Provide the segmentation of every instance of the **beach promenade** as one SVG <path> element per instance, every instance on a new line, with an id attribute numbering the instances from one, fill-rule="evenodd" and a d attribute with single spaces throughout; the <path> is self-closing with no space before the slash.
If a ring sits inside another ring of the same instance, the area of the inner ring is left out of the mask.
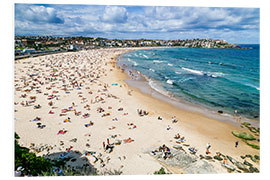
<path id="1" fill-rule="evenodd" d="M 85 164 L 90 164 L 102 174 L 115 170 L 124 174 L 152 174 L 163 166 L 169 173 L 227 173 L 227 168 L 222 165 L 225 155 L 234 158 L 226 163 L 230 166 L 237 167 L 230 161 L 245 162 L 240 156 L 251 155 L 260 155 L 258 150 L 252 148 L 241 141 L 236 149 L 235 144 L 238 139 L 231 134 L 232 130 L 241 131 L 247 131 L 232 124 L 211 119 L 199 113 L 190 112 L 173 106 L 167 103 L 142 93 L 134 87 L 129 87 L 125 81 L 128 77 L 116 64 L 116 58 L 121 54 L 137 48 L 120 48 L 118 49 L 98 49 L 76 52 L 69 52 L 19 60 L 15 60 L 14 71 L 14 105 L 15 115 L 14 130 L 20 136 L 19 143 L 23 146 L 30 148 L 38 155 L 49 157 L 60 158 L 73 152 L 81 155 L 77 159 L 71 156 L 72 161 L 68 162 L 72 167 L 81 168 Z M 181 161 L 175 161 L 177 156 L 192 158 L 185 167 Z M 254 162 L 246 158 L 246 160 L 259 170 L 259 162 Z M 222 153 L 221 160 L 213 159 L 217 152 Z M 237 168 L 232 172 L 246 172 L 245 168 Z M 206 146 L 210 142 L 209 154 L 206 154 Z M 197 153 L 192 153 L 192 148 L 196 149 Z M 160 150 L 164 144 L 166 148 Z M 176 120 L 172 122 L 174 115 Z M 178 133 L 181 137 L 175 137 Z"/>

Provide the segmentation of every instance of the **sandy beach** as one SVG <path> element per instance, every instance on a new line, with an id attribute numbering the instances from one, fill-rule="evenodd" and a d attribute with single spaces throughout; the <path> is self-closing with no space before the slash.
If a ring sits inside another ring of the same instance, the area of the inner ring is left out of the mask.
<path id="1" fill-rule="evenodd" d="M 249 159 L 239 157 L 247 155 L 260 155 L 260 151 L 252 148 L 231 134 L 233 130 L 249 132 L 248 130 L 229 122 L 224 122 L 209 118 L 203 114 L 182 109 L 143 93 L 139 89 L 128 86 L 125 80 L 131 78 L 116 65 L 117 57 L 122 54 L 137 48 L 124 48 L 112 49 L 97 49 L 85 51 L 64 53 L 19 60 L 15 61 L 14 70 L 14 104 L 15 132 L 20 136 L 19 143 L 31 149 L 38 155 L 43 155 L 47 157 L 59 158 L 64 152 L 76 159 L 67 163 L 77 168 L 81 168 L 86 164 L 90 165 L 104 175 L 114 171 L 129 175 L 141 174 L 142 175 L 151 174 L 163 167 L 170 173 L 228 173 L 227 167 L 222 166 L 223 160 L 212 159 L 218 152 L 242 163 L 246 160 L 260 170 L 259 161 L 254 162 Z M 172 155 L 184 153 L 181 157 L 190 157 L 197 160 L 184 167 L 171 160 L 162 158 L 164 154 L 154 151 L 164 144 L 169 148 Z M 211 144 L 210 153 L 206 155 L 206 147 L 209 142 Z M 192 147 L 198 150 L 195 154 L 189 152 Z M 237 168 L 232 172 L 245 172 L 245 170 Z M 174 138 L 179 132 L 181 140 Z M 235 142 L 239 140 L 239 146 L 235 148 Z M 174 116 L 178 122 L 171 122 Z M 228 165 L 236 167 L 228 160 Z M 142 110 L 142 116 L 137 112 Z"/>

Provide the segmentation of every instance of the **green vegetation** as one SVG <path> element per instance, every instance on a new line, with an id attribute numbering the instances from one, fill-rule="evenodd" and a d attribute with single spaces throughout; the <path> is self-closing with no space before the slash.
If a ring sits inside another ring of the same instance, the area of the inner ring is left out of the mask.
<path id="1" fill-rule="evenodd" d="M 165 170 L 162 166 L 159 171 L 155 171 L 154 174 L 167 174 L 165 171 Z"/>
<path id="2" fill-rule="evenodd" d="M 235 136 L 244 140 L 256 140 L 256 138 L 251 134 L 244 132 L 231 131 L 233 132 L 231 133 Z"/>
<path id="3" fill-rule="evenodd" d="M 242 126 L 247 126 L 245 127 L 252 125 L 248 122 L 244 122 L 240 124 L 244 125 Z"/>
<path id="4" fill-rule="evenodd" d="M 96 175 L 96 173 L 92 172 L 87 172 L 87 170 L 82 169 L 78 171 L 71 167 L 66 165 L 65 161 L 59 161 L 47 159 L 43 157 L 39 156 L 36 156 L 36 154 L 30 151 L 28 148 L 20 146 L 18 142 L 19 137 L 15 132 L 15 171 L 19 168 L 17 167 L 21 167 L 24 169 L 20 172 L 22 176 L 67 176 L 88 175 Z"/>
<path id="5" fill-rule="evenodd" d="M 259 151 L 260 147 L 261 146 L 254 144 L 250 143 L 245 140 L 244 141 L 245 143 L 255 149 L 258 149 Z"/>
<path id="6" fill-rule="evenodd" d="M 23 175 L 34 176 L 36 176 L 40 174 L 44 171 L 44 172 L 49 171 L 52 169 L 53 163 L 48 160 L 42 157 L 37 157 L 34 153 L 30 152 L 28 148 L 22 147 L 18 144 L 18 141 L 19 137 L 15 132 L 15 170 L 20 166 L 24 168 L 23 172 L 22 170 Z"/>
<path id="7" fill-rule="evenodd" d="M 251 134 L 244 132 L 239 132 L 241 133 L 234 131 L 232 131 L 232 134 L 237 137 L 241 138 L 247 145 L 255 149 L 260 149 L 260 146 L 256 144 L 248 142 L 248 141 L 252 141 L 255 140 L 259 142 L 260 142 L 259 135 L 260 137 L 260 128 L 252 127 L 250 123 L 249 122 L 245 122 L 241 123 L 241 125 L 242 128 L 246 127 L 252 134 Z M 255 138 L 256 137 L 258 138 Z"/>
<path id="8" fill-rule="evenodd" d="M 251 126 L 251 124 L 247 122 L 243 122 L 242 125 L 243 126 L 244 126 L 250 130 L 248 131 L 251 131 L 253 133 L 260 133 L 260 128 L 256 128 Z"/>

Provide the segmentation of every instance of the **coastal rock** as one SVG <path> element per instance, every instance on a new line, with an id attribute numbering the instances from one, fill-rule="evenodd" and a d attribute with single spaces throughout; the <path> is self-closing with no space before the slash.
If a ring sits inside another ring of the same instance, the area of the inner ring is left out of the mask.
<path id="1" fill-rule="evenodd" d="M 245 156 L 239 156 L 243 159 L 245 159 L 247 157 Z"/>
<path id="2" fill-rule="evenodd" d="M 235 163 L 235 164 L 237 167 L 238 168 L 241 170 L 243 170 L 245 172 L 249 172 L 249 171 L 246 166 L 242 163 L 238 162 Z"/>
<path id="3" fill-rule="evenodd" d="M 254 162 L 256 163 L 257 161 L 255 157 L 251 157 L 250 159 Z"/>
<path id="4" fill-rule="evenodd" d="M 228 156 L 226 156 L 228 160 L 229 159 L 232 163 L 232 164 L 236 164 L 237 162 L 235 159 L 230 156 L 226 155 Z"/>
<path id="5" fill-rule="evenodd" d="M 226 157 L 231 161 L 231 163 L 235 165 L 235 167 L 236 165 L 238 169 L 239 167 L 239 169 L 244 171 L 247 172 L 248 172 L 248 170 L 244 164 L 240 162 L 239 162 L 233 158 L 227 155 Z"/>
<path id="6" fill-rule="evenodd" d="M 222 166 L 228 169 L 230 173 L 230 171 L 235 171 L 235 168 L 232 166 L 228 164 L 221 163 L 221 167 Z"/>
<path id="7" fill-rule="evenodd" d="M 207 160 L 211 160 L 214 159 L 210 156 L 205 156 L 204 158 Z"/>
<path id="8" fill-rule="evenodd" d="M 182 150 L 185 151 L 182 146 L 178 145 L 174 145 L 173 148 L 178 150 Z"/>
<path id="9" fill-rule="evenodd" d="M 223 111 L 221 110 L 218 111 L 219 114 L 223 114 Z"/>
<path id="10" fill-rule="evenodd" d="M 244 163 L 246 165 L 252 167 L 250 166 L 254 166 L 252 164 L 245 160 Z"/>
<path id="11" fill-rule="evenodd" d="M 249 172 L 252 173 L 259 173 L 259 170 L 256 168 L 251 166 L 250 168 L 249 166 Z"/>
<path id="12" fill-rule="evenodd" d="M 260 156 L 256 155 L 254 155 L 254 158 L 258 160 L 260 160 Z"/>
<path id="13" fill-rule="evenodd" d="M 221 161 L 224 160 L 219 156 L 214 156 L 214 159 Z"/>
<path id="14" fill-rule="evenodd" d="M 201 160 L 197 161 L 188 167 L 184 169 L 185 173 L 190 174 L 202 174 L 217 173 L 213 165 L 204 160 Z"/>
<path id="15" fill-rule="evenodd" d="M 179 145 L 175 145 L 172 147 L 178 150 L 183 148 Z"/>
<path id="16" fill-rule="evenodd" d="M 197 160 L 199 159 L 195 156 L 190 155 L 182 151 L 174 150 L 172 148 L 171 152 L 173 155 L 172 157 L 165 160 L 163 159 L 161 155 L 159 156 L 155 156 L 155 158 L 169 166 L 176 167 L 182 169 L 185 173 L 192 174 L 196 173 L 194 174 L 201 173 L 199 174 L 212 173 L 216 173 L 215 168 L 210 164 L 206 161 L 202 160 Z M 174 148 L 180 148 L 179 146 L 175 146 Z"/>

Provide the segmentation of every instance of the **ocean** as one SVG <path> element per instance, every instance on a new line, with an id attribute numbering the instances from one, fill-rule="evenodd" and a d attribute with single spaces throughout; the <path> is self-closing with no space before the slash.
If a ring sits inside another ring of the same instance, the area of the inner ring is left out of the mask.
<path id="1" fill-rule="evenodd" d="M 247 49 L 214 49 L 192 48 L 163 48 L 139 50 L 123 54 L 119 58 L 118 65 L 128 71 L 135 71 L 141 74 L 147 79 L 149 86 L 160 93 L 171 98 L 184 100 L 204 107 L 216 111 L 221 111 L 227 114 L 233 115 L 236 109 L 239 115 L 251 119 L 259 120 L 260 114 L 260 60 L 259 45 L 241 45 L 249 48 Z"/>

